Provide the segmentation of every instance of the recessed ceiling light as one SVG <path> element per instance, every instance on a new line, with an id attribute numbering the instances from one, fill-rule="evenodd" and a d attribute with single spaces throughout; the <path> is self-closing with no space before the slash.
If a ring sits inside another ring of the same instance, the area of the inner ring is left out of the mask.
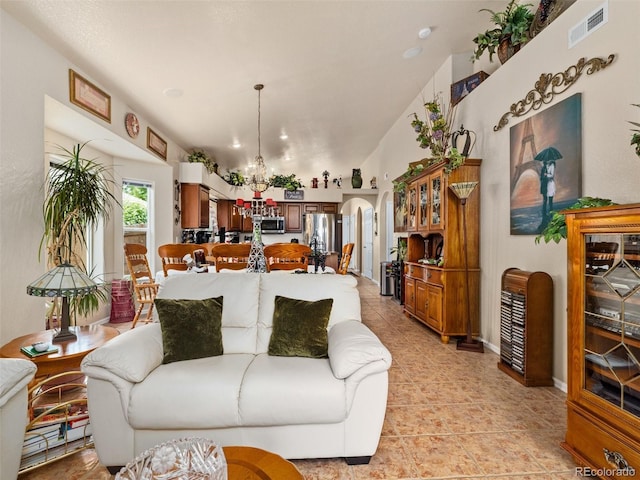
<path id="1" fill-rule="evenodd" d="M 168 97 L 175 98 L 181 97 L 184 93 L 182 89 L 176 88 L 165 88 L 167 89 L 163 90 L 163 94 Z"/>
<path id="2" fill-rule="evenodd" d="M 427 27 L 423 28 L 418 32 L 418 37 L 421 39 L 426 39 L 432 32 L 431 28 Z"/>
<path id="3" fill-rule="evenodd" d="M 417 46 L 407 49 L 403 54 L 403 58 L 408 59 L 415 57 L 421 53 L 423 51 L 422 47 Z"/>
<path id="4" fill-rule="evenodd" d="M 238 149 L 242 146 L 241 145 L 238 141 L 234 141 L 232 145 L 232 148 L 237 149 Z"/>
<path id="5" fill-rule="evenodd" d="M 284 140 L 288 139 L 288 135 L 286 133 L 282 133 L 279 138 L 282 140 Z"/>

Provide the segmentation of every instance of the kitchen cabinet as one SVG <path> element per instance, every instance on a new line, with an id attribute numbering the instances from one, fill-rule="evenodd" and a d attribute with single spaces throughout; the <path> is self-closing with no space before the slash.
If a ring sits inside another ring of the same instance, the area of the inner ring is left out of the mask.
<path id="1" fill-rule="evenodd" d="M 472 181 L 480 181 L 480 159 L 467 159 L 464 165 L 445 175 L 443 163 L 427 166 L 416 176 L 407 180 L 407 258 L 405 270 L 405 291 L 407 296 L 412 295 L 414 300 L 408 305 L 405 297 L 405 314 L 421 322 L 439 334 L 443 343 L 448 343 L 451 336 L 466 336 L 466 297 L 470 303 L 472 334 L 479 335 L 479 307 L 480 285 L 479 242 L 480 189 L 476 188 L 466 202 L 469 290 L 467 298 L 464 264 L 462 213 L 460 201 L 449 187 L 452 183 Z"/>
<path id="2" fill-rule="evenodd" d="M 298 202 L 284 202 L 279 204 L 284 210 L 286 233 L 302 233 L 303 229 L 302 218 L 303 214 L 310 213 L 338 213 L 338 204 L 326 202 L 322 203 Z"/>
<path id="3" fill-rule="evenodd" d="M 218 228 L 224 227 L 227 232 L 235 232 L 252 233 L 252 219 L 249 217 L 244 217 L 239 214 L 238 210 L 234 207 L 235 202 L 230 200 L 218 200 Z"/>
<path id="4" fill-rule="evenodd" d="M 640 204 L 614 206 L 564 211 L 567 225 L 568 291 L 568 367 L 567 430 L 563 447 L 570 452 L 578 463 L 608 479 L 638 478 L 640 464 Z"/>
<path id="5" fill-rule="evenodd" d="M 181 228 L 209 228 L 210 224 L 209 211 L 209 188 L 203 185 L 197 184 L 191 184 L 183 183 L 181 186 Z"/>
<path id="6" fill-rule="evenodd" d="M 302 204 L 303 206 L 303 213 L 334 213 L 334 214 L 338 213 L 338 205 L 335 203 L 310 203 L 306 202 Z"/>
<path id="7" fill-rule="evenodd" d="M 285 225 L 285 229 L 286 233 L 302 233 L 302 203 L 285 203 L 280 206 L 284 209 Z"/>

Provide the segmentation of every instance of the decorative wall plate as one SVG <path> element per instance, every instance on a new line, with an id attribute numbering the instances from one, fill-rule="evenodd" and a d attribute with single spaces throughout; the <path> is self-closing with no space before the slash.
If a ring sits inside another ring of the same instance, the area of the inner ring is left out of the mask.
<path id="1" fill-rule="evenodd" d="M 127 113 L 125 117 L 125 127 L 128 134 L 131 138 L 136 138 L 140 131 L 140 125 L 138 119 L 134 113 Z"/>

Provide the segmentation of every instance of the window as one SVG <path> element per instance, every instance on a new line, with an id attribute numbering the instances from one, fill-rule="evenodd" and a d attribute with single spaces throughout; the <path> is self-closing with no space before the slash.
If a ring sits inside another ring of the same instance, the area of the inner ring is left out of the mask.
<path id="1" fill-rule="evenodd" d="M 123 183 L 122 193 L 123 223 L 123 244 L 132 243 L 141 244 L 146 246 L 148 251 L 151 251 L 151 224 L 152 214 L 151 210 L 153 191 L 152 184 L 147 182 L 141 181 L 125 180 Z M 123 265 L 123 271 L 125 275 L 129 273 L 125 262 Z M 152 262 L 154 256 L 148 256 L 150 263 Z"/>

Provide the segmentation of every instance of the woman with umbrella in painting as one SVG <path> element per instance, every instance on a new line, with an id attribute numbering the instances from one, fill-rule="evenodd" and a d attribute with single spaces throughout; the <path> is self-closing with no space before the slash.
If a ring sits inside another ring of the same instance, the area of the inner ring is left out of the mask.
<path id="1" fill-rule="evenodd" d="M 542 221 L 545 225 L 548 216 L 553 209 L 553 198 L 556 192 L 555 176 L 556 160 L 557 160 L 563 157 L 555 147 L 547 147 L 535 156 L 534 159 L 543 162 L 540 173 L 540 192 L 543 196 L 542 209 Z"/>

